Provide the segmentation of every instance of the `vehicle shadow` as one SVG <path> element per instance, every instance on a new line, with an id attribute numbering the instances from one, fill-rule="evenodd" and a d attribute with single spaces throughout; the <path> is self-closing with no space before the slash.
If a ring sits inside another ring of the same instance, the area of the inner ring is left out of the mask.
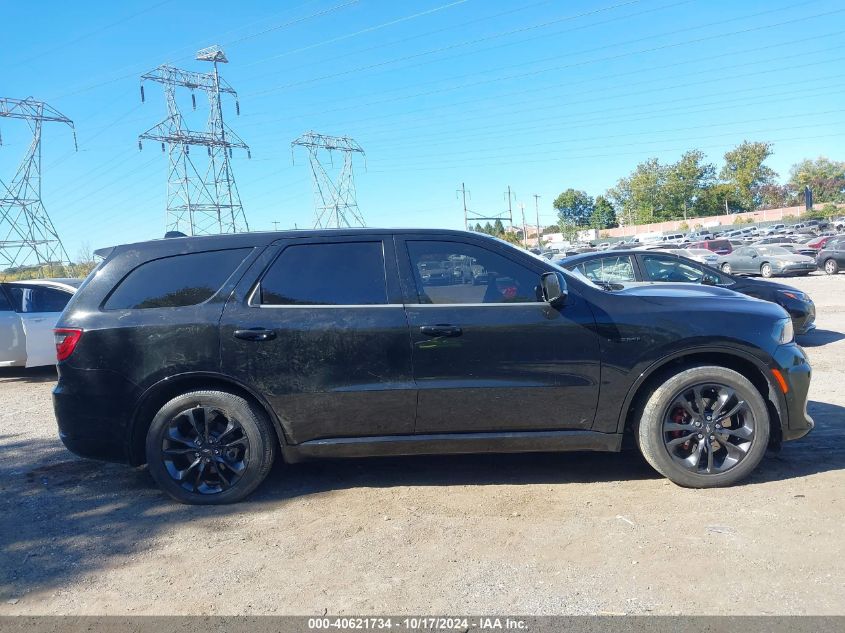
<path id="1" fill-rule="evenodd" d="M 827 330 L 821 330 L 817 329 L 797 337 L 797 341 L 801 346 L 808 347 L 816 347 L 825 345 L 845 339 L 845 334 L 838 332 Z"/>
<path id="2" fill-rule="evenodd" d="M 383 488 L 413 486 L 478 486 L 625 482 L 660 478 L 635 451 L 618 454 L 586 453 L 452 456 L 339 460 L 277 466 L 256 493 L 244 503 L 220 507 L 185 506 L 171 501 L 157 489 L 146 469 L 79 459 L 65 450 L 57 440 L 11 435 L 0 436 L 0 579 L 0 602 L 31 592 L 52 590 L 87 574 L 117 566 L 138 555 L 158 557 L 158 543 L 181 524 L 278 510 L 291 500 L 348 488 Z M 751 484 L 776 481 L 845 468 L 845 407 L 812 401 L 809 408 L 818 425 L 816 430 L 803 440 L 786 444 L 780 454 L 768 457 L 750 480 Z"/>
<path id="3" fill-rule="evenodd" d="M 55 382 L 57 378 L 56 366 L 50 365 L 51 366 L 34 367 L 30 368 L 20 367 L 12 367 L 0 368 L 0 384 L 11 382 L 25 382 L 32 383 Z"/>

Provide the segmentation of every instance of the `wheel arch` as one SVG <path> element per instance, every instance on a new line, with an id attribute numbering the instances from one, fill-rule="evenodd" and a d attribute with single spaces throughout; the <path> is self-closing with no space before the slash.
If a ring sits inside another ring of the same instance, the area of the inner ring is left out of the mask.
<path id="1" fill-rule="evenodd" d="M 629 444 L 633 437 L 632 433 L 647 398 L 666 377 L 693 366 L 710 365 L 725 367 L 733 370 L 749 379 L 762 396 L 769 410 L 770 422 L 770 447 L 779 448 L 784 427 L 787 423 L 785 400 L 768 374 L 768 367 L 758 359 L 735 349 L 725 348 L 708 348 L 682 351 L 669 355 L 657 361 L 644 371 L 630 388 L 624 402 L 618 422 L 617 433 L 623 433 L 625 443 Z"/>
<path id="2" fill-rule="evenodd" d="M 161 380 L 146 389 L 139 399 L 133 415 L 129 435 L 128 457 L 131 465 L 136 466 L 146 463 L 145 439 L 151 423 L 156 413 L 166 402 L 186 392 L 197 390 L 218 390 L 238 395 L 255 404 L 265 413 L 272 424 L 279 446 L 283 448 L 287 444 L 287 439 L 281 421 L 263 396 L 250 387 L 235 379 L 222 374 L 207 372 L 192 372 L 168 377 Z"/>

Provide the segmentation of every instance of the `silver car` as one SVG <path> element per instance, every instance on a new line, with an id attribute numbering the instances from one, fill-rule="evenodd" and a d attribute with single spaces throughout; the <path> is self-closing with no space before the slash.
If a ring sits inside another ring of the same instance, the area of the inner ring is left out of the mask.
<path id="1" fill-rule="evenodd" d="M 30 367 L 56 364 L 56 351 L 53 329 L 60 315 L 82 281 L 75 279 L 43 279 L 0 283 L 0 367 L 26 366 Z"/>
<path id="2" fill-rule="evenodd" d="M 700 248 L 688 248 L 672 251 L 677 255 L 685 257 L 712 267 L 718 267 L 720 257 L 712 251 Z"/>
<path id="3" fill-rule="evenodd" d="M 732 253 L 720 257 L 719 266 L 724 273 L 737 274 L 760 275 L 767 278 L 774 276 L 806 275 L 817 269 L 816 261 L 808 256 L 792 253 L 784 248 L 777 246 L 765 245 L 761 246 L 742 246 L 735 249 Z"/>

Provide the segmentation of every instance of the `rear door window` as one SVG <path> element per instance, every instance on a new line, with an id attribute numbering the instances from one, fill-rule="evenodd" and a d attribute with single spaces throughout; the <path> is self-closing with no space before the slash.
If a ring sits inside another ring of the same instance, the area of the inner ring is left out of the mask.
<path id="1" fill-rule="evenodd" d="M 383 245 L 381 241 L 363 242 L 317 243 L 287 246 L 260 281 L 260 305 L 279 306 L 373 305 L 387 304 L 387 296 Z"/>
<path id="2" fill-rule="evenodd" d="M 164 308 L 195 305 L 204 302 L 216 293 L 252 249 L 244 248 L 196 253 L 167 257 L 150 261 L 137 267 L 126 276 L 108 298 L 104 307 L 108 310 Z"/>
<path id="3" fill-rule="evenodd" d="M 704 274 L 701 269 L 686 263 L 676 258 L 658 255 L 643 255 L 641 258 L 642 266 L 646 279 L 650 281 L 665 282 L 678 282 L 683 283 L 696 282 L 700 282 Z"/>

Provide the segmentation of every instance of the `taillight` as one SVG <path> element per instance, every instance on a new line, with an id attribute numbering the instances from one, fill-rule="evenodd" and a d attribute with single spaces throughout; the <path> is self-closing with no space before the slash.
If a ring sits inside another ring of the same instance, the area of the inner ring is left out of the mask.
<path id="1" fill-rule="evenodd" d="M 57 361 L 62 361 L 68 358 L 73 352 L 83 333 L 82 329 L 70 328 L 56 328 L 54 331 Z"/>

